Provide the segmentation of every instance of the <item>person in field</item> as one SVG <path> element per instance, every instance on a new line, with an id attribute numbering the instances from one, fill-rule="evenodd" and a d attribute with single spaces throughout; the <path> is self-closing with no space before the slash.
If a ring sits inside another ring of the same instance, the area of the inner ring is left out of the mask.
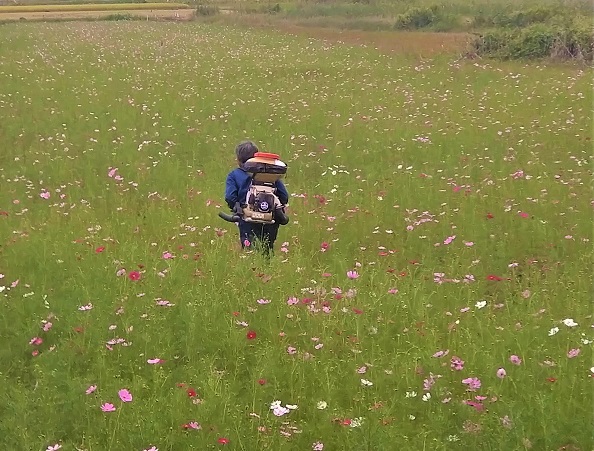
<path id="1" fill-rule="evenodd" d="M 257 146 L 251 141 L 243 141 L 237 145 L 235 150 L 238 167 L 231 171 L 226 177 L 225 201 L 234 214 L 239 216 L 238 224 L 240 241 L 242 248 L 255 246 L 261 248 L 264 253 L 268 255 L 272 253 L 280 225 L 287 222 L 258 220 L 251 217 L 246 217 L 250 197 L 254 189 L 254 179 L 253 168 L 256 155 L 270 155 L 268 154 L 260 154 Z M 269 184 L 274 192 L 274 200 L 280 202 L 283 211 L 289 200 L 289 193 L 280 178 Z M 278 163 L 285 164 L 277 160 Z M 249 214 L 259 214 L 255 212 Z"/>

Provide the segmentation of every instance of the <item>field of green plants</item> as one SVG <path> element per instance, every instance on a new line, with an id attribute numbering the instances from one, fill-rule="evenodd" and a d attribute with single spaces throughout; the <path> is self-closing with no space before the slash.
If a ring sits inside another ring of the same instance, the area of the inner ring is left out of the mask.
<path id="1" fill-rule="evenodd" d="M 209 450 L 592 450 L 593 345 L 594 341 L 593 296 L 592 69 L 575 66 L 464 60 L 446 53 L 427 60 L 275 32 L 190 23 L 112 22 L 9 24 L 0 25 L 0 430 L 3 449 L 52 451 Z M 290 224 L 281 228 L 272 259 L 241 249 L 235 226 L 220 220 L 226 174 L 235 166 L 234 145 L 249 138 L 287 162 Z"/>

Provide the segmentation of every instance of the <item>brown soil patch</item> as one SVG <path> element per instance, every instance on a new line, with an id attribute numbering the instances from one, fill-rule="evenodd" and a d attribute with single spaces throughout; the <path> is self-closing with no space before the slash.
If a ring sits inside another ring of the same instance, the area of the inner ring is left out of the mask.
<path id="1" fill-rule="evenodd" d="M 95 11 L 78 11 L 46 12 L 16 13 L 0 13 L 0 21 L 37 20 L 71 20 L 98 19 L 113 15 L 129 15 L 149 20 L 161 19 L 162 20 L 188 20 L 192 19 L 194 13 L 194 9 L 183 9 L 179 10 L 117 10 Z"/>
<path id="2" fill-rule="evenodd" d="M 349 22 L 345 22 L 342 27 L 332 22 L 320 27 L 319 21 L 293 21 L 282 19 L 274 19 L 269 16 L 241 14 L 227 14 L 210 20 L 238 26 L 252 27 L 278 30 L 292 35 L 305 36 L 328 41 L 334 43 L 340 43 L 370 47 L 382 52 L 391 52 L 419 57 L 427 57 L 439 54 L 464 54 L 468 50 L 468 46 L 472 36 L 467 33 L 430 32 L 422 31 L 366 31 L 348 28 Z"/>
<path id="3" fill-rule="evenodd" d="M 331 29 L 327 28 L 294 26 L 282 26 L 280 29 L 292 34 L 303 35 L 329 41 L 371 47 L 383 52 L 393 52 L 421 56 L 428 56 L 440 53 L 463 53 L 467 47 L 470 35 L 463 33 L 408 32 L 396 31 L 383 31 L 379 32 Z"/>

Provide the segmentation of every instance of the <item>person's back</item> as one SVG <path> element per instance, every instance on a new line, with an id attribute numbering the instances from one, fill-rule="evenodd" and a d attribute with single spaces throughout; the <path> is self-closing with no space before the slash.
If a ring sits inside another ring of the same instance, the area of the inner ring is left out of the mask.
<path id="1" fill-rule="evenodd" d="M 226 180 L 225 200 L 230 209 L 239 216 L 238 224 L 240 236 L 241 247 L 251 247 L 254 241 L 259 242 L 263 249 L 267 253 L 272 250 L 281 224 L 277 220 L 272 223 L 258 222 L 261 218 L 256 217 L 252 214 L 250 218 L 244 217 L 244 210 L 247 206 L 248 195 L 253 186 L 253 176 L 244 166 L 247 161 L 253 158 L 258 151 L 257 145 L 250 141 L 244 141 L 237 146 L 236 151 L 237 162 L 239 167 L 229 173 Z M 289 196 L 285 186 L 278 177 L 274 183 L 268 182 L 269 187 L 273 187 L 274 194 L 283 209 L 288 204 Z"/>

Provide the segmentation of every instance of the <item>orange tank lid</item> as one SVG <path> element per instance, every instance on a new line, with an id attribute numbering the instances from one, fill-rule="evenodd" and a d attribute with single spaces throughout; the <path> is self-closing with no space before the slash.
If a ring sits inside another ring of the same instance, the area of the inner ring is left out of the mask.
<path id="1" fill-rule="evenodd" d="M 280 158 L 278 154 L 261 152 L 256 152 L 254 156 L 256 157 L 270 159 L 275 159 L 275 160 Z"/>

